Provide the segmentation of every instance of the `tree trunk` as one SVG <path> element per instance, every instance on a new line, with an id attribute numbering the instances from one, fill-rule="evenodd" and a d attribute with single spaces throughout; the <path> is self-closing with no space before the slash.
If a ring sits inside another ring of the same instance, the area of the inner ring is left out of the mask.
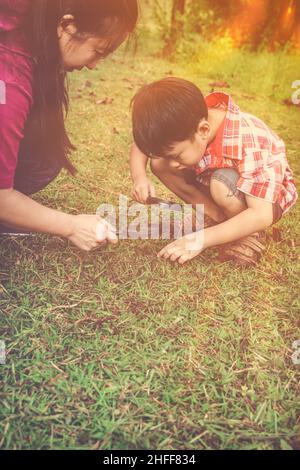
<path id="1" fill-rule="evenodd" d="M 299 30 L 300 10 L 300 0 L 281 0 L 281 7 L 279 13 L 275 31 L 274 32 L 272 40 L 272 45 L 275 45 L 277 43 L 284 44 L 289 41 L 297 37 L 297 34 Z"/>
<path id="2" fill-rule="evenodd" d="M 173 0 L 172 13 L 170 32 L 169 36 L 165 45 L 163 52 L 164 56 L 170 56 L 175 51 L 178 39 L 182 35 L 183 31 L 183 17 L 185 12 L 186 0 Z"/>
<path id="3" fill-rule="evenodd" d="M 295 22 L 294 37 L 294 42 L 297 47 L 300 48 L 300 0 L 296 0 Z"/>

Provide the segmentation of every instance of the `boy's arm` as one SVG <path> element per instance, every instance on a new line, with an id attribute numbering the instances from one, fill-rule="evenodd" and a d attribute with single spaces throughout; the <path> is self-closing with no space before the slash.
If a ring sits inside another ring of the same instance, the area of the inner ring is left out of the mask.
<path id="1" fill-rule="evenodd" d="M 141 179 L 146 178 L 147 178 L 146 168 L 147 168 L 148 161 L 148 157 L 140 151 L 135 142 L 132 146 L 130 156 L 130 169 L 132 178 L 134 182 Z"/>
<path id="2" fill-rule="evenodd" d="M 258 231 L 266 230 L 265 229 L 272 225 L 273 219 L 273 203 L 247 195 L 246 196 L 246 201 L 249 208 L 232 218 L 220 224 L 205 230 L 204 237 L 204 249 L 211 247 L 236 241 Z"/>
<path id="3" fill-rule="evenodd" d="M 132 179 L 134 183 L 134 186 L 132 194 L 135 200 L 142 204 L 146 203 L 149 196 L 155 197 L 156 195 L 155 189 L 153 185 L 147 176 L 146 170 L 148 161 L 148 157 L 139 150 L 135 143 L 134 143 L 131 149 L 130 158 L 130 168 Z"/>
<path id="4" fill-rule="evenodd" d="M 206 229 L 202 232 L 192 234 L 175 241 L 164 248 L 158 255 L 160 258 L 169 259 L 174 262 L 177 261 L 182 264 L 196 257 L 206 249 L 211 247 L 228 243 L 238 240 L 254 233 L 268 228 L 273 223 L 273 203 L 246 195 L 246 199 L 248 208 L 232 218 L 218 225 Z"/>

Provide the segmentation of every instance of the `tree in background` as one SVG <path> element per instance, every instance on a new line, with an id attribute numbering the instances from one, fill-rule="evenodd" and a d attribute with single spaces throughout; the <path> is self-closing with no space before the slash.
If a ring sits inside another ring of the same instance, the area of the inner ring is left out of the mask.
<path id="1" fill-rule="evenodd" d="M 173 54 L 185 31 L 193 32 L 200 35 L 208 41 L 213 37 L 227 33 L 231 36 L 236 46 L 247 44 L 255 51 L 262 46 L 275 49 L 276 45 L 285 45 L 288 41 L 300 48 L 300 0 L 192 0 L 170 0 L 169 6 L 172 11 L 168 31 L 164 34 L 165 44 L 163 51 L 165 55 L 169 56 Z M 212 22 L 210 12 L 214 18 Z"/>
<path id="2" fill-rule="evenodd" d="M 176 48 L 177 43 L 183 33 L 184 21 L 184 17 L 186 4 L 186 0 L 173 0 L 172 9 L 170 32 L 168 37 L 163 51 L 165 56 L 172 55 Z"/>
<path id="3" fill-rule="evenodd" d="M 271 0 L 251 0 L 253 1 L 240 2 L 239 10 L 231 17 L 227 17 L 224 25 L 230 32 L 236 44 L 249 44 L 253 50 L 257 50 L 261 46 L 266 46 L 274 50 L 277 44 L 284 45 L 289 41 L 297 45 L 296 37 L 298 33 L 300 21 L 299 16 L 300 4 L 300 0 L 278 0 L 275 2 Z"/>
<path id="4" fill-rule="evenodd" d="M 296 46 L 300 46 L 300 0 L 282 0 L 278 2 L 277 13 L 277 20 L 276 24 L 273 24 L 273 28 L 271 40 L 272 45 L 278 43 L 283 44 L 288 41 L 292 41 Z"/>

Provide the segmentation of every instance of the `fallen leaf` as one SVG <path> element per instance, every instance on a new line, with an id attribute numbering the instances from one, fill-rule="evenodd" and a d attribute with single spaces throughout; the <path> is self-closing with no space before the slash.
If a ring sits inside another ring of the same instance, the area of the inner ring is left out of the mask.
<path id="1" fill-rule="evenodd" d="M 243 94 L 242 97 L 249 100 L 254 100 L 252 101 L 256 100 L 256 97 L 248 95 Z"/>
<path id="2" fill-rule="evenodd" d="M 84 83 L 83 88 L 91 88 L 92 86 L 92 82 L 88 80 Z"/>
<path id="3" fill-rule="evenodd" d="M 114 99 L 112 98 L 106 97 L 105 99 L 99 100 L 95 103 L 98 105 L 108 105 L 113 103 Z"/>
<path id="4" fill-rule="evenodd" d="M 287 106 L 293 106 L 300 107 L 300 103 L 297 104 L 295 103 L 289 98 L 290 99 L 285 99 L 281 102 Z"/>
<path id="5" fill-rule="evenodd" d="M 215 81 L 217 82 L 213 82 L 209 84 L 211 87 L 216 88 L 230 88 L 230 85 L 225 81 Z"/>

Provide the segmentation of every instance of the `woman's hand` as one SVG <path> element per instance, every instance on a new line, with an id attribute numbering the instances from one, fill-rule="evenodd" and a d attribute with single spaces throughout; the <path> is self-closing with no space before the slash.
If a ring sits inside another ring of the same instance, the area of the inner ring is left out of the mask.
<path id="1" fill-rule="evenodd" d="M 135 181 L 133 190 L 132 195 L 134 199 L 138 202 L 142 204 L 146 203 L 149 196 L 154 197 L 156 196 L 156 193 L 155 188 L 151 182 L 146 176 Z"/>
<path id="2" fill-rule="evenodd" d="M 168 245 L 159 252 L 158 257 L 167 260 L 169 259 L 170 261 L 175 262 L 177 261 L 181 265 L 191 260 L 203 252 L 205 248 L 204 243 L 204 230 L 191 234 L 179 239 L 172 243 Z"/>
<path id="3" fill-rule="evenodd" d="M 118 244 L 118 239 L 112 226 L 98 216 L 90 215 L 80 215 L 76 216 L 73 216 L 72 225 L 70 233 L 67 237 L 72 243 L 82 250 L 89 252 L 107 244 L 107 242 L 114 244 Z"/>

